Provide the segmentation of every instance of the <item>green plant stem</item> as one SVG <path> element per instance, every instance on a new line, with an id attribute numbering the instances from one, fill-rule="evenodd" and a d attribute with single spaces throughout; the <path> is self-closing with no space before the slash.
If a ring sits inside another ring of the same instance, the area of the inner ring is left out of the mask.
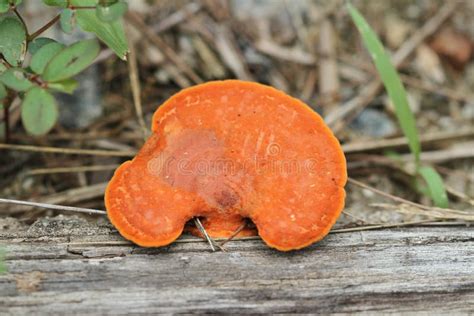
<path id="1" fill-rule="evenodd" d="M 41 80 L 41 77 L 38 75 L 27 75 L 27 79 L 31 82 L 41 87 L 42 88 L 47 88 L 47 83 Z"/>
<path id="2" fill-rule="evenodd" d="M 7 68 L 12 68 L 13 66 L 6 60 L 2 54 L 0 54 L 0 63 L 1 63 Z"/>
<path id="3" fill-rule="evenodd" d="M 42 27 L 29 36 L 28 34 L 28 41 L 32 41 L 33 40 L 48 29 L 57 22 L 60 18 L 60 14 L 59 14 L 55 16 L 55 17 Z M 96 9 L 96 6 L 77 6 L 69 5 L 68 8 L 72 10 L 81 9 Z"/>
<path id="4" fill-rule="evenodd" d="M 16 7 L 12 7 L 14 8 L 12 9 L 15 14 L 21 22 L 22 23 L 24 27 L 26 32 L 27 38 L 29 37 L 28 29 L 26 24 L 20 13 L 18 11 Z"/>
<path id="5" fill-rule="evenodd" d="M 32 34 L 27 37 L 28 41 L 32 41 L 33 40 L 41 34 L 48 29 L 58 21 L 59 21 L 60 17 L 59 13 L 58 15 L 55 16 L 55 17 L 42 27 L 36 31 Z"/>
<path id="6" fill-rule="evenodd" d="M 95 11 L 96 7 L 97 6 L 69 6 L 69 9 L 75 10 L 78 9 L 94 9 Z"/>

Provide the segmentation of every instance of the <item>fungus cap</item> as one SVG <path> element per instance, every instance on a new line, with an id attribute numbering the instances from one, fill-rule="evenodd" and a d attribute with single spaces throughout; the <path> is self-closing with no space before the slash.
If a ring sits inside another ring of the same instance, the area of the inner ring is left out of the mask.
<path id="1" fill-rule="evenodd" d="M 227 80 L 206 83 L 185 89 L 170 98 L 154 112 L 151 136 L 133 160 L 125 162 L 116 171 L 106 190 L 105 203 L 110 220 L 123 236 L 141 246 L 162 246 L 170 243 L 180 236 L 187 221 L 194 217 L 202 217 L 205 229 L 211 237 L 227 237 L 233 234 L 247 217 L 253 221 L 262 239 L 270 246 L 283 251 L 303 248 L 323 238 L 334 224 L 343 208 L 345 195 L 344 186 L 347 179 L 345 158 L 338 141 L 319 115 L 302 102 L 268 86 L 236 80 Z M 248 235 L 253 233 L 252 229 L 246 229 L 241 234 Z"/>

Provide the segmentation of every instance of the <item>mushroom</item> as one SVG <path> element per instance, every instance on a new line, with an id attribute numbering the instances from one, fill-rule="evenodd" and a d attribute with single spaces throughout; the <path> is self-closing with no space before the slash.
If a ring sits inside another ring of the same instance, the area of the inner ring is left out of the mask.
<path id="1" fill-rule="evenodd" d="M 319 115 L 304 103 L 269 86 L 236 80 L 210 82 L 185 89 L 168 99 L 153 115 L 152 135 L 133 160 L 125 162 L 117 169 L 106 190 L 105 202 L 109 219 L 122 235 L 140 246 L 151 247 L 168 245 L 180 236 L 187 221 L 194 217 L 202 217 L 204 228 L 211 237 L 229 237 L 241 226 L 246 217 L 252 220 L 263 240 L 271 247 L 284 251 L 303 248 L 323 238 L 328 233 L 343 209 L 345 196 L 344 186 L 347 178 L 345 157 L 338 141 Z M 252 235 L 254 230 L 247 228 L 240 235 Z"/>

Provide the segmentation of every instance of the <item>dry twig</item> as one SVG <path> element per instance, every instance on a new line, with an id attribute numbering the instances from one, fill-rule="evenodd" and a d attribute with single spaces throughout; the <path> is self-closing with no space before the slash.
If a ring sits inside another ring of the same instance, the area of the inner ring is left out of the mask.
<path id="1" fill-rule="evenodd" d="M 215 31 L 214 35 L 216 48 L 223 61 L 232 71 L 236 76 L 238 78 L 242 80 L 255 81 L 253 77 L 250 73 L 242 56 L 242 54 L 238 48 L 235 44 L 236 40 L 233 34 L 227 25 L 222 25 L 215 24 L 213 27 Z"/>
<path id="2" fill-rule="evenodd" d="M 8 204 L 13 205 L 18 205 L 35 207 L 39 207 L 53 210 L 57 210 L 75 212 L 88 214 L 93 215 L 105 215 L 106 213 L 105 211 L 101 210 L 86 208 L 75 207 L 59 205 L 53 205 L 55 204 L 36 202 L 24 201 L 12 199 L 6 199 L 0 198 L 0 203 Z"/>
<path id="3" fill-rule="evenodd" d="M 103 171 L 114 170 L 120 165 L 114 164 L 110 165 L 104 165 L 82 166 L 65 167 L 51 168 L 44 168 L 32 169 L 25 172 L 24 176 L 44 175 L 47 174 L 70 173 L 86 172 Z"/>
<path id="4" fill-rule="evenodd" d="M 200 218 L 195 217 L 194 220 L 196 226 L 201 233 L 205 238 L 209 244 L 213 252 L 215 252 L 216 251 L 215 246 L 216 246 L 222 251 L 226 252 L 226 249 L 221 245 L 217 244 L 213 238 L 211 238 L 207 232 L 199 219 Z"/>
<path id="5" fill-rule="evenodd" d="M 191 2 L 179 10 L 160 20 L 156 24 L 151 27 L 153 31 L 157 34 L 161 33 L 181 23 L 191 16 L 199 12 L 202 8 L 202 4 L 197 2 Z"/>
<path id="6" fill-rule="evenodd" d="M 4 149 L 20 151 L 51 153 L 65 154 L 78 155 L 106 156 L 107 157 L 132 157 L 136 155 L 136 151 L 116 151 L 102 150 L 86 149 L 64 148 L 57 147 L 35 146 L 28 145 L 8 144 L 0 144 L 0 149 Z"/>
<path id="7" fill-rule="evenodd" d="M 440 150 L 434 151 L 426 151 L 421 153 L 420 156 L 421 161 L 425 162 L 434 163 L 440 163 L 457 159 L 465 159 L 474 157 L 474 148 L 471 142 L 467 142 L 463 147 L 461 143 L 449 149 Z M 401 155 L 401 159 L 407 162 L 413 159 L 409 154 Z"/>
<path id="8" fill-rule="evenodd" d="M 334 28 L 331 21 L 327 18 L 322 21 L 321 26 L 319 42 L 319 48 L 321 55 L 319 66 L 319 93 L 325 114 L 334 109 L 338 102 L 340 88 L 338 66 L 336 56 L 336 44 Z"/>
<path id="9" fill-rule="evenodd" d="M 406 137 L 398 137 L 396 138 L 384 139 L 359 142 L 347 143 L 342 145 L 343 150 L 346 154 L 350 153 L 354 153 L 395 148 L 409 145 Z M 427 144 L 437 142 L 461 139 L 462 138 L 468 138 L 474 136 L 474 129 L 472 128 L 455 131 L 445 131 L 429 133 L 420 135 L 420 144 Z"/>
<path id="10" fill-rule="evenodd" d="M 141 92 L 136 53 L 134 44 L 129 39 L 129 58 L 128 62 L 129 68 L 129 75 L 134 105 L 138 121 L 140 126 L 142 130 L 144 140 L 146 141 L 147 137 L 149 136 L 149 132 L 146 126 L 144 118 L 143 113 L 141 98 Z"/>
<path id="11" fill-rule="evenodd" d="M 246 227 L 247 223 L 245 220 L 244 223 L 241 224 L 233 234 L 223 241 L 220 244 L 221 247 L 225 245 L 225 244 L 233 239 Z"/>

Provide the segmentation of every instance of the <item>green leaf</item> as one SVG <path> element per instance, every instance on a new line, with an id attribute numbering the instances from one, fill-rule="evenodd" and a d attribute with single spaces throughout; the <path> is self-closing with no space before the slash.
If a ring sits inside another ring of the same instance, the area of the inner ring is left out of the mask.
<path id="1" fill-rule="evenodd" d="M 436 206 L 443 208 L 448 208 L 449 202 L 445 187 L 444 186 L 443 180 L 437 171 L 431 167 L 427 166 L 422 166 L 416 171 L 422 176 L 426 183 L 428 187 L 429 193 L 431 198 L 434 202 Z"/>
<path id="2" fill-rule="evenodd" d="M 28 48 L 29 53 L 32 55 L 33 55 L 42 47 L 47 44 L 52 43 L 57 43 L 56 41 L 50 38 L 42 37 L 38 37 L 29 43 Z"/>
<path id="3" fill-rule="evenodd" d="M 60 17 L 60 25 L 63 31 L 68 34 L 72 33 L 72 32 L 74 28 L 75 21 L 74 16 L 74 11 L 70 9 L 65 9 L 61 12 Z"/>
<path id="4" fill-rule="evenodd" d="M 364 18 L 352 4 L 348 3 L 349 12 L 352 18 L 363 38 L 365 45 L 370 53 L 383 83 L 388 94 L 395 107 L 395 112 L 402 130 L 404 134 L 408 139 L 409 146 L 417 164 L 419 163 L 420 147 L 419 138 L 414 116 L 410 109 L 406 92 L 404 87 L 396 70 L 393 66 L 390 59 L 377 35 L 368 24 Z"/>
<path id="5" fill-rule="evenodd" d="M 77 42 L 70 46 L 63 49 L 62 51 L 55 55 L 47 65 L 42 76 L 46 81 L 55 82 L 67 79 L 77 74 L 89 66 L 99 54 L 100 50 L 99 43 L 94 39 L 90 39 Z"/>
<path id="6" fill-rule="evenodd" d="M 66 8 L 68 4 L 67 0 L 43 0 L 43 3 L 49 6 L 55 6 L 59 7 Z"/>
<path id="7" fill-rule="evenodd" d="M 72 79 L 66 79 L 66 80 L 58 82 L 48 84 L 48 88 L 62 92 L 70 94 L 72 94 L 77 87 L 78 84 L 76 80 Z"/>
<path id="8" fill-rule="evenodd" d="M 117 2 L 115 3 L 110 5 L 104 6 L 99 4 L 96 8 L 96 14 L 99 20 L 109 23 L 115 21 L 119 19 L 124 15 L 127 10 L 128 7 L 126 3 L 122 2 Z"/>
<path id="9" fill-rule="evenodd" d="M 123 27 L 122 21 L 117 21 L 110 23 L 100 21 L 93 10 L 76 10 L 76 16 L 77 22 L 84 31 L 93 33 L 117 54 L 120 58 L 125 60 L 128 52 L 128 46 Z M 98 3 L 93 0 L 71 0 L 72 5 L 95 5 Z"/>
<path id="10" fill-rule="evenodd" d="M 31 60 L 30 67 L 34 72 L 38 74 L 42 74 L 46 66 L 53 57 L 61 51 L 64 47 L 64 45 L 56 42 L 52 42 L 43 46 L 33 55 Z"/>
<path id="11" fill-rule="evenodd" d="M 15 17 L 8 16 L 0 20 L 0 54 L 3 54 L 3 56 L 7 62 L 14 66 L 18 66 L 21 61 L 23 60 L 26 49 L 26 31 L 23 25 L 19 19 Z"/>
<path id="12" fill-rule="evenodd" d="M 0 0 L 0 13 L 4 13 L 8 11 L 10 7 L 9 0 Z"/>
<path id="13" fill-rule="evenodd" d="M 8 94 L 8 93 L 5 87 L 1 82 L 0 85 L 0 101 L 2 101 Z"/>
<path id="14" fill-rule="evenodd" d="M 55 124 L 58 118 L 58 111 L 56 102 L 53 96 L 45 90 L 38 87 L 34 87 L 26 93 L 21 108 L 21 116 L 24 127 L 29 134 L 37 136 L 45 134 L 50 131 Z"/>
<path id="15" fill-rule="evenodd" d="M 18 91 L 26 91 L 34 85 L 26 77 L 24 71 L 20 68 L 10 68 L 0 75 L 0 82 L 9 88 Z"/>

